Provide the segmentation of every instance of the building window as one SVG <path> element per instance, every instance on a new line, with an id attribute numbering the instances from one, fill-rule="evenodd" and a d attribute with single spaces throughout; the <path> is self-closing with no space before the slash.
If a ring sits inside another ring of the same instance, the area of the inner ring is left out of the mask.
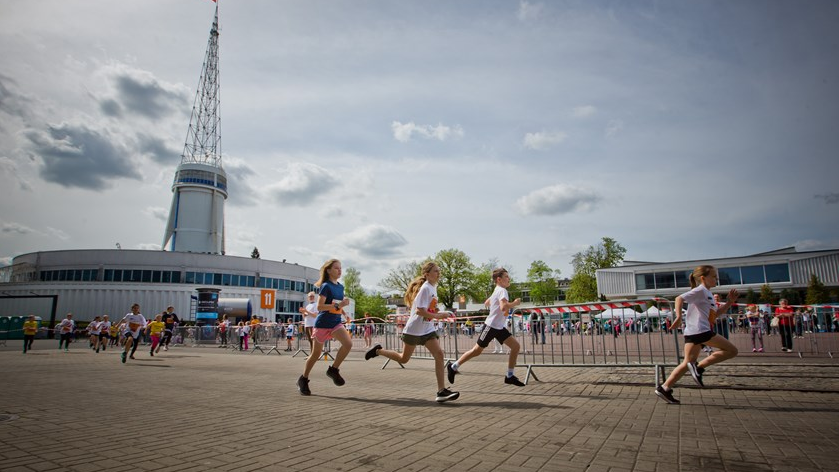
<path id="1" fill-rule="evenodd" d="M 655 283 L 654 274 L 650 273 L 644 273 L 635 275 L 636 281 L 636 290 L 651 290 L 655 288 Z"/>
<path id="2" fill-rule="evenodd" d="M 231 275 L 229 274 L 222 274 L 221 281 L 221 285 L 228 286 L 232 285 L 231 284 Z"/>
<path id="3" fill-rule="evenodd" d="M 765 265 L 766 281 L 767 283 L 786 282 L 790 282 L 789 268 L 787 263 L 777 264 Z"/>
<path id="4" fill-rule="evenodd" d="M 654 276 L 655 282 L 655 286 L 657 289 L 670 288 L 676 288 L 674 274 L 671 272 L 664 272 L 662 273 L 655 273 Z"/>
<path id="5" fill-rule="evenodd" d="M 719 281 L 719 285 L 723 286 L 728 285 L 737 285 L 741 284 L 740 269 L 739 267 L 730 267 L 726 268 L 718 268 Z"/>
<path id="6" fill-rule="evenodd" d="M 764 270 L 764 266 L 741 266 L 742 282 L 744 284 L 765 284 Z"/>
<path id="7" fill-rule="evenodd" d="M 171 282 L 174 283 L 180 283 L 181 275 L 182 274 L 178 271 L 172 271 L 171 274 Z"/>
<path id="8" fill-rule="evenodd" d="M 690 288 L 690 276 L 692 272 L 691 270 L 687 270 L 683 271 L 675 271 L 676 286 L 680 288 Z"/>

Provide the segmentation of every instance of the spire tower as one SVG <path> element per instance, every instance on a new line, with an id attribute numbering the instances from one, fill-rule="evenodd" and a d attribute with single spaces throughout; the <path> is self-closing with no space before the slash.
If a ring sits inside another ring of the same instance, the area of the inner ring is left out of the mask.
<path id="1" fill-rule="evenodd" d="M 194 103 L 184 148 L 172 187 L 173 197 L 162 246 L 164 250 L 202 253 L 225 254 L 224 216 L 224 203 L 228 196 L 226 174 L 222 167 L 220 122 L 218 36 L 218 7 L 216 3 L 215 16 L 211 29 L 202 71 Z"/>

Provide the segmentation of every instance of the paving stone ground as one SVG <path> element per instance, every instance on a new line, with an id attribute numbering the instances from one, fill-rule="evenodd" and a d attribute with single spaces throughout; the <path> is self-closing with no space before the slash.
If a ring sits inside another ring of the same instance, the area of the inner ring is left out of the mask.
<path id="1" fill-rule="evenodd" d="M 347 385 L 338 388 L 324 375 L 329 362 L 319 361 L 311 376 L 312 397 L 299 396 L 294 383 L 303 369 L 304 356 L 234 352 L 208 347 L 179 347 L 151 358 L 141 347 L 135 360 L 122 365 L 115 350 L 96 354 L 75 342 L 69 353 L 58 352 L 56 341 L 37 340 L 35 350 L 24 355 L 10 342 L 0 350 L 0 467 L 1 471 L 280 471 L 516 471 L 837 471 L 839 460 L 839 360 L 774 357 L 760 364 L 747 357 L 708 370 L 705 389 L 698 389 L 689 378 L 683 378 L 675 392 L 682 405 L 668 405 L 653 395 L 654 369 L 647 367 L 533 368 L 538 378 L 522 388 L 503 384 L 506 356 L 487 353 L 464 366 L 453 388 L 461 393 L 460 399 L 446 404 L 436 404 L 433 365 L 429 360 L 413 360 L 403 368 L 392 362 L 383 370 L 381 357 L 365 363 L 362 348 L 356 348 L 341 369 Z M 523 379 L 527 369 L 519 368 L 516 373 Z"/>

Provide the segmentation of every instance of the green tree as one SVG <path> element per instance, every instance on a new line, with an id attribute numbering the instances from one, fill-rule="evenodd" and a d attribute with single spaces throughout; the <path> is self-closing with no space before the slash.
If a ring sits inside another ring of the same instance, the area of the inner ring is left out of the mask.
<path id="1" fill-rule="evenodd" d="M 829 300 L 828 292 L 825 286 L 815 274 L 811 274 L 811 275 L 806 294 L 806 304 L 810 305 L 827 303 Z"/>
<path id="2" fill-rule="evenodd" d="M 627 250 L 615 240 L 608 237 L 603 237 L 600 243 L 574 255 L 572 259 L 572 266 L 574 270 L 566 296 L 566 301 L 571 304 L 599 300 L 595 275 L 597 269 L 615 267 L 621 263 Z"/>
<path id="3" fill-rule="evenodd" d="M 260 259 L 260 255 L 259 251 L 257 247 L 254 247 L 254 248 L 251 254 L 251 258 L 258 259 Z"/>
<path id="4" fill-rule="evenodd" d="M 369 295 L 365 294 L 356 304 L 356 314 L 355 318 L 362 318 L 368 313 L 370 316 L 385 319 L 389 311 L 387 307 L 387 299 L 380 293 L 376 293 Z"/>
<path id="5" fill-rule="evenodd" d="M 493 292 L 495 284 L 492 278 L 492 272 L 499 266 L 497 260 L 493 259 L 487 263 L 475 268 L 472 274 L 472 285 L 468 291 L 467 296 L 476 303 L 483 303 Z"/>
<path id="6" fill-rule="evenodd" d="M 753 288 L 749 288 L 746 293 L 745 298 L 747 304 L 755 304 L 759 303 L 759 295 L 755 292 Z"/>
<path id="7" fill-rule="evenodd" d="M 547 305 L 551 304 L 557 299 L 558 291 L 558 287 L 555 277 L 559 277 L 561 271 L 552 269 L 544 261 L 538 260 L 532 262 L 527 274 L 527 279 L 530 290 L 531 301 L 535 304 L 542 305 Z"/>
<path id="8" fill-rule="evenodd" d="M 787 299 L 790 305 L 800 305 L 802 300 L 801 299 L 801 294 L 798 290 L 787 288 L 783 288 L 780 293 L 780 298 Z"/>
<path id="9" fill-rule="evenodd" d="M 359 271 L 352 267 L 347 267 L 342 276 L 345 296 L 354 300 L 358 303 L 358 300 L 366 294 L 361 284 L 361 275 Z"/>
<path id="10" fill-rule="evenodd" d="M 449 309 L 453 308 L 456 299 L 458 295 L 469 295 L 471 291 L 475 286 L 475 277 L 476 269 L 468 257 L 463 251 L 456 249 L 446 249 L 438 252 L 434 257 L 441 270 L 441 276 L 437 287 L 438 299 L 443 305 Z"/>
<path id="11" fill-rule="evenodd" d="M 421 268 L 422 264 L 418 262 L 409 262 L 399 266 L 395 269 L 391 269 L 383 280 L 378 283 L 380 287 L 402 294 L 404 294 L 408 286 L 413 279 L 420 275 Z"/>
<path id="12" fill-rule="evenodd" d="M 772 289 L 768 284 L 764 284 L 761 288 L 760 295 L 759 299 L 761 303 L 766 303 L 774 305 L 778 303 L 778 296 L 774 293 Z"/>

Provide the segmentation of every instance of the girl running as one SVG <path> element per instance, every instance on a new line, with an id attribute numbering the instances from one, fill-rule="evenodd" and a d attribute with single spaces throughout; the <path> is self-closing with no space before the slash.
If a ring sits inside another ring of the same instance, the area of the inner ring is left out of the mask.
<path id="1" fill-rule="evenodd" d="M 303 375 L 297 380 L 297 387 L 302 395 L 311 395 L 309 385 L 309 374 L 320 356 L 325 342 L 333 338 L 339 341 L 341 345 L 332 365 L 328 367 L 326 374 L 338 386 L 344 385 L 345 381 L 339 373 L 339 367 L 352 348 L 352 339 L 342 323 L 343 307 L 349 305 L 350 301 L 344 298 L 344 288 L 338 281 L 342 273 L 341 261 L 334 259 L 330 259 L 321 267 L 319 278 L 315 285 L 319 287 L 319 294 L 317 306 L 318 314 L 313 332 L 314 341 L 311 354 L 306 361 Z"/>
<path id="2" fill-rule="evenodd" d="M 101 325 L 100 316 L 95 316 L 93 321 L 89 323 L 88 328 L 89 340 L 91 349 L 94 349 L 98 354 L 99 350 L 99 337 L 101 330 Z"/>
<path id="3" fill-rule="evenodd" d="M 104 315 L 103 319 L 100 323 L 100 330 L 97 348 L 96 351 L 98 354 L 100 347 L 103 351 L 105 350 L 110 338 L 111 323 L 108 315 Z"/>
<path id="4" fill-rule="evenodd" d="M 407 306 L 411 307 L 411 314 L 402 332 L 403 350 L 401 354 L 395 351 L 382 349 L 382 345 L 377 344 L 365 354 L 365 361 L 381 355 L 404 365 L 408 362 L 417 346 L 425 346 L 434 358 L 437 387 L 436 401 L 440 403 L 458 398 L 460 393 L 451 391 L 444 385 L 444 354 L 439 344 L 435 321 L 448 318 L 454 315 L 449 312 L 440 312 L 437 308 L 437 294 L 436 285 L 440 277 L 440 268 L 433 262 L 428 262 L 422 266 L 421 275 L 413 280 L 409 285 L 405 294 L 405 301 Z"/>
<path id="5" fill-rule="evenodd" d="M 154 357 L 155 350 L 159 344 L 161 339 L 161 335 L 165 328 L 165 324 L 162 320 L 164 314 L 158 314 L 153 321 L 148 324 L 147 328 L 146 328 L 150 336 L 152 342 L 151 343 L 150 356 Z"/>
<path id="6" fill-rule="evenodd" d="M 685 302 L 689 304 L 685 316 L 684 339 L 684 360 L 672 372 L 666 381 L 655 389 L 655 394 L 667 402 L 673 404 L 681 403 L 673 395 L 672 386 L 688 371 L 700 387 L 704 386 L 702 376 L 705 369 L 711 365 L 733 358 L 739 353 L 737 349 L 730 341 L 712 331 L 710 319 L 716 316 L 717 312 L 725 313 L 738 298 L 738 292 L 733 289 L 729 291 L 726 303 L 720 306 L 717 305 L 710 290 L 718 284 L 717 270 L 712 266 L 704 265 L 696 268 L 689 278 L 692 290 L 677 297 L 675 303 L 675 317 L 672 327 L 677 330 L 682 320 L 682 307 Z M 696 362 L 703 344 L 717 349 L 699 363 Z"/>

